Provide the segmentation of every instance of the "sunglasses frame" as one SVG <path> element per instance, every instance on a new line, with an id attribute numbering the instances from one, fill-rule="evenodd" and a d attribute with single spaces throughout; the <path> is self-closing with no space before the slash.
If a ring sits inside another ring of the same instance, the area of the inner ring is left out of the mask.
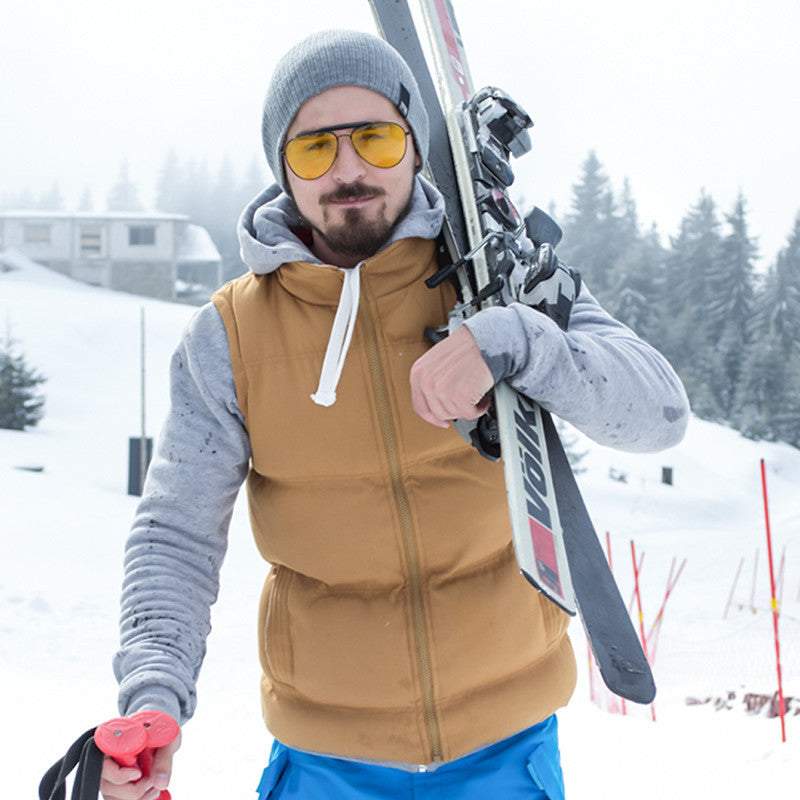
<path id="1" fill-rule="evenodd" d="M 339 150 L 339 140 L 344 137 L 349 138 L 355 152 L 363 161 L 371 166 L 381 169 L 390 169 L 398 165 L 406 155 L 407 149 L 407 140 L 412 131 L 403 128 L 399 122 L 385 121 L 366 121 L 335 125 L 298 134 L 287 141 L 281 151 L 282 157 L 293 174 L 301 180 L 315 180 L 326 174 L 335 165 Z M 404 147 L 401 156 L 395 164 L 385 167 L 374 164 L 366 159 L 359 151 L 352 139 L 352 134 L 362 128 L 379 125 L 390 125 L 395 126 L 404 132 Z M 313 136 L 328 133 L 334 134 L 336 141 L 336 150 L 331 163 L 325 171 L 313 178 L 304 178 L 295 171 L 286 153 L 286 149 L 291 142 L 300 138 Z M 339 134 L 335 131 L 350 129 L 349 132 Z"/>

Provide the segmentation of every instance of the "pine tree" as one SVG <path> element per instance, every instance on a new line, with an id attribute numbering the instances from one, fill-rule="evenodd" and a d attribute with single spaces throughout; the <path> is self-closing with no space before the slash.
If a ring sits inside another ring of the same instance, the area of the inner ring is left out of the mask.
<path id="1" fill-rule="evenodd" d="M 699 199 L 682 220 L 678 236 L 671 238 L 671 247 L 666 259 L 666 271 L 664 285 L 664 321 L 659 346 L 682 378 L 695 412 L 704 418 L 720 419 L 724 414 L 708 384 L 708 377 L 716 358 L 709 326 L 709 309 L 715 298 L 710 277 L 718 271 L 722 255 L 722 239 L 715 201 L 703 191 Z"/>
<path id="2" fill-rule="evenodd" d="M 184 213 L 185 205 L 185 182 L 181 163 L 174 148 L 170 148 L 159 172 L 156 187 L 156 208 L 160 211 L 174 213 Z"/>
<path id="3" fill-rule="evenodd" d="M 89 186 L 85 184 L 78 205 L 78 211 L 83 212 L 92 212 L 94 209 L 94 205 L 91 190 Z"/>
<path id="4" fill-rule="evenodd" d="M 678 236 L 671 239 L 671 251 L 667 262 L 669 294 L 667 298 L 673 312 L 679 312 L 689 309 L 694 320 L 707 320 L 709 306 L 714 298 L 711 289 L 711 275 L 718 270 L 722 252 L 722 241 L 720 233 L 720 224 L 715 203 L 712 197 L 703 191 L 700 197 L 681 222 Z"/>
<path id="5" fill-rule="evenodd" d="M 48 190 L 40 194 L 37 203 L 37 207 L 43 210 L 52 211 L 63 210 L 64 206 L 63 197 L 58 182 L 53 182 Z"/>
<path id="6" fill-rule="evenodd" d="M 181 213 L 187 214 L 193 222 L 206 228 L 212 227 L 215 223 L 217 204 L 213 194 L 207 161 L 194 158 L 189 158 L 183 166 L 184 181 L 183 192 L 183 203 L 184 207 Z"/>
<path id="7" fill-rule="evenodd" d="M 732 421 L 736 428 L 749 438 L 772 440 L 778 438 L 775 426 L 775 415 L 780 408 L 781 398 L 784 393 L 784 375 L 785 363 L 775 337 L 765 334 L 754 339 L 747 351 L 743 366 L 742 377 L 734 401 Z"/>
<path id="8" fill-rule="evenodd" d="M 117 180 L 110 190 L 107 197 L 107 207 L 109 211 L 118 211 L 125 212 L 142 210 L 142 205 L 139 196 L 137 187 L 131 180 L 129 176 L 129 166 L 126 159 L 121 165 Z"/>
<path id="9" fill-rule="evenodd" d="M 788 363 L 783 365 L 782 373 L 783 385 L 780 401 L 773 410 L 772 425 L 775 437 L 796 447 L 800 448 L 800 393 L 798 389 L 800 385 L 800 357 L 795 353 Z"/>
<path id="10" fill-rule="evenodd" d="M 753 312 L 755 263 L 758 253 L 758 247 L 755 239 L 749 236 L 745 197 L 740 193 L 731 213 L 725 216 L 731 232 L 722 240 L 720 262 L 713 265 L 709 273 L 709 285 L 713 294 L 709 307 L 710 330 L 713 336 L 719 335 L 724 327 L 733 320 L 736 327 L 745 328 Z"/>
<path id="11" fill-rule="evenodd" d="M 253 157 L 245 173 L 239 191 L 239 195 L 241 202 L 241 210 L 263 190 L 272 180 L 267 174 L 261 162 Z"/>
<path id="12" fill-rule="evenodd" d="M 779 253 L 774 267 L 767 280 L 765 297 L 759 315 L 762 325 L 766 324 L 778 339 L 781 349 L 787 356 L 800 347 L 800 214 L 798 214 L 786 247 Z"/>
<path id="13" fill-rule="evenodd" d="M 710 296 L 706 329 L 706 335 L 716 354 L 709 377 L 712 395 L 724 418 L 729 418 L 735 393 L 741 377 L 743 355 L 749 345 L 754 310 L 756 242 L 748 233 L 745 198 L 740 194 L 731 213 L 725 216 L 731 232 L 722 240 L 719 261 L 711 266 L 708 276 Z"/>
<path id="14" fill-rule="evenodd" d="M 621 255 L 616 267 L 617 280 L 605 305 L 608 311 L 617 319 L 630 327 L 640 336 L 658 348 L 662 337 L 663 317 L 663 287 L 666 253 L 654 226 L 646 235 L 632 239 Z"/>
<path id="15" fill-rule="evenodd" d="M 214 211 L 213 218 L 208 221 L 207 227 L 222 258 L 224 275 L 241 274 L 242 265 L 239 255 L 239 244 L 236 227 L 237 220 L 245 204 L 251 198 L 243 198 L 240 193 L 234 169 L 230 159 L 226 156 L 219 166 L 213 188 Z"/>
<path id="16" fill-rule="evenodd" d="M 779 254 L 775 263 L 768 272 L 762 290 L 756 295 L 751 338 L 742 369 L 742 377 L 733 404 L 733 422 L 744 434 L 754 438 L 781 439 L 800 447 L 800 399 L 797 394 L 800 383 L 800 214 L 786 246 Z"/>
<path id="17" fill-rule="evenodd" d="M 6 338 L 5 342 L 0 344 L 0 428 L 20 430 L 36 425 L 44 414 L 44 398 L 37 391 L 37 387 L 47 380 L 34 370 L 28 367 L 23 356 L 15 349 L 13 341 Z"/>
<path id="18" fill-rule="evenodd" d="M 614 267 L 621 254 L 621 228 L 610 184 L 595 153 L 591 151 L 582 165 L 580 179 L 573 187 L 572 210 L 566 219 L 564 241 L 558 254 L 568 263 L 578 269 L 592 292 L 603 302 L 614 281 Z"/>

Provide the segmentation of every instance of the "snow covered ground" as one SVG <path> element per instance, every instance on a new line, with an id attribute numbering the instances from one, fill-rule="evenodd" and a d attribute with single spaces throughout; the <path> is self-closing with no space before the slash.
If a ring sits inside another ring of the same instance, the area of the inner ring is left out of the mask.
<path id="1" fill-rule="evenodd" d="M 571 448 L 586 452 L 579 479 L 602 542 L 609 531 L 615 572 L 627 601 L 633 588 L 630 540 L 644 557 L 641 575 L 645 625 L 649 630 L 663 599 L 671 566 L 687 561 L 664 611 L 654 669 L 659 689 L 653 723 L 650 709 L 627 705 L 627 715 L 607 713 L 591 701 L 586 644 L 577 621 L 572 630 L 581 679 L 571 705 L 560 714 L 563 762 L 569 799 L 796 797 L 800 751 L 800 700 L 794 700 L 783 745 L 778 719 L 744 713 L 744 694 L 772 694 L 777 688 L 759 465 L 766 459 L 776 573 L 784 553 L 781 629 L 785 694 L 800 699 L 800 452 L 787 446 L 749 442 L 728 429 L 693 419 L 685 442 L 665 454 L 634 456 L 599 448 L 578 437 Z M 17 338 L 29 364 L 45 373 L 46 415 L 39 427 L 24 433 L 0 430 L 0 700 L 4 720 L 0 730 L 0 798 L 33 798 L 42 773 L 82 731 L 116 714 L 115 687 L 109 661 L 115 648 L 122 547 L 136 504 L 127 494 L 127 437 L 139 435 L 139 326 L 142 307 L 146 315 L 148 434 L 156 433 L 167 406 L 166 368 L 171 350 L 193 309 L 80 285 L 42 268 L 30 265 L 0 274 L 0 331 Z M 258 596 L 266 569 L 250 540 L 245 507 L 237 504 L 208 653 L 200 681 L 198 714 L 186 727 L 172 785 L 173 798 L 251 798 L 271 743 L 260 719 L 255 621 Z M 663 466 L 673 467 L 674 486 L 660 483 Z M 733 600 L 724 616 L 737 570 L 740 574 Z M 687 697 L 710 702 L 687 706 Z"/>

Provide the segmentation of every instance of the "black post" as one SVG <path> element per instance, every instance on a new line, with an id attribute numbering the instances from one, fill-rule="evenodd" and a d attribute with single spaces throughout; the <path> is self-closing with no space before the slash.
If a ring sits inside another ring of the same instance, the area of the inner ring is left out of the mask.
<path id="1" fill-rule="evenodd" d="M 150 437 L 145 438 L 146 446 L 142 448 L 142 437 L 129 437 L 129 462 L 128 495 L 141 496 L 146 472 L 152 457 L 153 439 Z"/>

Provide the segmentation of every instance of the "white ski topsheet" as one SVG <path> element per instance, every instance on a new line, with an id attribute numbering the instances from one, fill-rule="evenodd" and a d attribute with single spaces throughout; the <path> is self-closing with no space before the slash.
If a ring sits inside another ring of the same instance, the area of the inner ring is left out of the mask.
<path id="1" fill-rule="evenodd" d="M 569 614 L 575 615 L 577 609 L 558 511 L 552 477 L 545 458 L 545 438 L 540 408 L 502 382 L 495 387 L 495 399 L 507 488 L 514 546 L 520 569 L 529 581 Z"/>
<path id="2" fill-rule="evenodd" d="M 577 611 L 549 465 L 544 455 L 544 435 L 540 409 L 505 384 L 499 384 L 494 394 L 506 480 L 513 540 L 520 569 L 528 580 L 550 599 L 573 616 Z M 469 157 L 460 120 L 460 105 L 472 96 L 474 90 L 461 38 L 449 0 L 420 0 L 432 51 L 437 62 L 441 103 L 446 116 L 470 247 L 474 247 L 483 239 L 484 232 L 477 206 L 469 166 Z M 472 259 L 479 289 L 490 282 L 484 253 L 480 250 Z"/>

